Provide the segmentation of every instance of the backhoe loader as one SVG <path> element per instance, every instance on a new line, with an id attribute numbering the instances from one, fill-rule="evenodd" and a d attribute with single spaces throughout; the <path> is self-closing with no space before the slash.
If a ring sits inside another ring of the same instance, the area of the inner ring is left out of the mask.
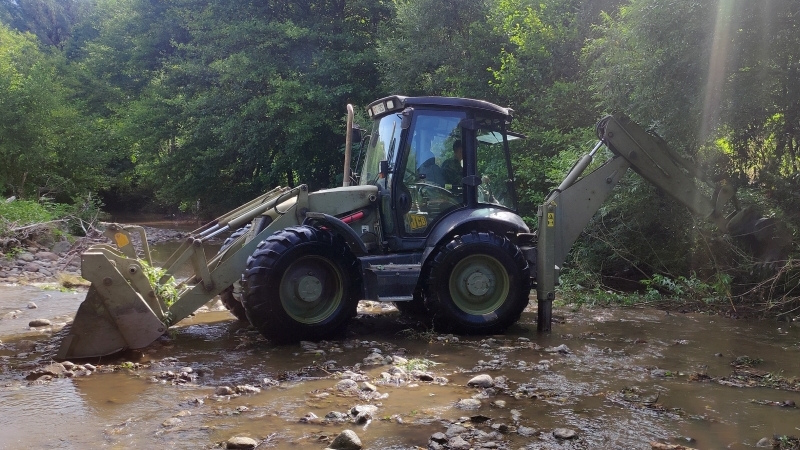
<path id="1" fill-rule="evenodd" d="M 157 279 L 148 278 L 148 266 L 152 264 L 143 228 L 112 224 L 104 231 L 115 245 L 95 245 L 82 254 L 82 274 L 92 285 L 59 349 L 59 359 L 94 357 L 149 345 L 170 327 L 219 294 L 232 312 L 275 342 L 322 339 L 340 332 L 355 313 L 360 299 L 394 303 L 402 311 L 427 312 L 438 329 L 467 334 L 499 333 L 518 320 L 534 287 L 538 303 L 538 330 L 549 331 L 558 273 L 572 244 L 629 168 L 677 199 L 693 213 L 714 222 L 721 231 L 749 240 L 756 256 L 766 263 L 785 259 L 793 237 L 782 223 L 763 217 L 753 208 L 739 209 L 732 186 L 721 183 L 709 199 L 698 186 L 698 173 L 656 137 L 620 113 L 598 122 L 598 144 L 575 164 L 561 184 L 548 195 L 537 211 L 538 229 L 533 233 L 519 216 L 508 142 L 525 137 L 509 130 L 514 111 L 485 101 L 461 98 L 387 96 L 368 105 L 367 111 L 373 122 L 369 137 L 363 139 L 352 124 L 353 111 L 349 104 L 343 186 L 310 193 L 306 185 L 276 188 L 195 230 L 163 265 Z M 210 238 L 235 231 L 219 253 L 208 259 L 206 246 Z M 603 144 L 616 155 L 591 172 L 582 176 Z M 356 160 L 357 173 L 351 172 L 352 142 L 367 148 Z M 171 284 L 179 269 L 189 266 L 193 273 L 179 283 Z M 144 245 L 138 253 L 131 241 L 135 233 Z"/>

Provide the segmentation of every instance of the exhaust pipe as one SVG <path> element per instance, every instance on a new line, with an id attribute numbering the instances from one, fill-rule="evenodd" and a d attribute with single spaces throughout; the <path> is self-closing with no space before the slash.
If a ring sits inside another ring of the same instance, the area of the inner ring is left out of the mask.
<path id="1" fill-rule="evenodd" d="M 347 111 L 346 137 L 345 150 L 344 167 L 343 178 L 343 186 L 345 187 L 350 186 L 350 171 L 352 147 L 352 130 L 354 118 L 354 109 L 352 104 L 347 104 Z"/>

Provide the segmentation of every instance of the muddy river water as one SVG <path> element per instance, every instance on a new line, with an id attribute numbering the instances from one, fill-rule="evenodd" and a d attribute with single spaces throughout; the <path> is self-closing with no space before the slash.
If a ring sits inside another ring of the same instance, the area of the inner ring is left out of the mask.
<path id="1" fill-rule="evenodd" d="M 751 322 L 697 314 L 678 314 L 642 308 L 557 310 L 552 334 L 536 334 L 536 311 L 526 311 L 519 323 L 500 336 L 452 336 L 429 332 L 390 307 L 362 302 L 360 313 L 340 340 L 276 346 L 223 311 L 201 312 L 177 325 L 150 347 L 113 358 L 80 362 L 68 375 L 36 377 L 35 372 L 50 362 L 59 327 L 73 316 L 85 292 L 65 292 L 33 286 L 2 285 L 0 297 L 0 448 L 223 448 L 232 436 L 246 436 L 258 441 L 258 448 L 323 449 L 344 429 L 354 430 L 365 448 L 650 449 L 652 441 L 701 449 L 771 447 L 764 438 L 800 434 L 800 393 L 800 327 L 793 323 Z M 469 381 L 481 373 L 491 376 L 491 387 L 468 386 Z M 50 319 L 52 327 L 30 328 L 27 324 L 34 318 Z"/>

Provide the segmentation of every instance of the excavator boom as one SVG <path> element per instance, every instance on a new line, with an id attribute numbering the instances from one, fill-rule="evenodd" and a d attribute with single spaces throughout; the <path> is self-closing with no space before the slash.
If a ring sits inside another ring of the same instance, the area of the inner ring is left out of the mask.
<path id="1" fill-rule="evenodd" d="M 757 261 L 764 264 L 778 263 L 786 259 L 792 243 L 792 234 L 785 224 L 774 218 L 766 218 L 754 205 L 739 209 L 733 187 L 728 183 L 722 182 L 713 187 L 713 194 L 709 197 L 698 185 L 706 178 L 697 168 L 672 150 L 662 138 L 648 132 L 625 115 L 618 113 L 604 118 L 597 124 L 597 133 L 600 140 L 595 148 L 575 164 L 558 188 L 550 193 L 538 210 L 537 285 L 537 297 L 539 304 L 538 328 L 542 331 L 550 331 L 552 302 L 558 273 L 572 245 L 625 173 L 630 168 L 646 180 L 666 192 L 697 216 L 713 222 L 721 231 L 745 243 Z M 616 155 L 594 171 L 581 178 L 602 143 Z"/>

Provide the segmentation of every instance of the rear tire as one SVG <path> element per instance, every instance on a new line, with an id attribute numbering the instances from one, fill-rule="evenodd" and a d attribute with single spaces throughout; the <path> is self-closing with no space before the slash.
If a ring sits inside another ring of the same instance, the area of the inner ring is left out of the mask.
<path id="1" fill-rule="evenodd" d="M 361 282 L 358 262 L 342 238 L 327 231 L 307 226 L 296 226 L 279 231 L 262 241 L 247 263 L 246 280 L 247 289 L 243 298 L 243 303 L 250 322 L 267 338 L 280 343 L 290 342 L 303 339 L 314 340 L 323 339 L 341 331 L 355 314 L 361 290 Z"/>
<path id="2" fill-rule="evenodd" d="M 466 235 L 458 236 L 444 246 L 440 247 L 430 264 L 427 281 L 426 305 L 433 316 L 435 326 L 439 329 L 465 334 L 489 334 L 500 333 L 517 321 L 527 305 L 531 286 L 528 263 L 520 249 L 506 238 L 491 232 L 480 232 L 474 231 Z"/>

